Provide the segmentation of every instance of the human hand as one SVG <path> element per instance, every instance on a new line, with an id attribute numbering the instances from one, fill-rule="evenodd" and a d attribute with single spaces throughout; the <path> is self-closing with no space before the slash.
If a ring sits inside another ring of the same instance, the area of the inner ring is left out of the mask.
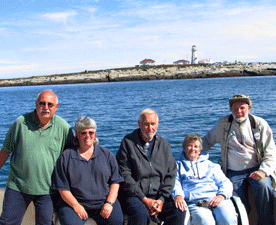
<path id="1" fill-rule="evenodd" d="M 164 204 L 162 200 L 155 200 L 155 203 L 153 205 L 153 210 L 152 208 L 153 213 L 151 214 L 152 216 L 157 215 L 162 211 L 163 205 Z"/>
<path id="2" fill-rule="evenodd" d="M 150 214 L 153 213 L 151 211 L 155 202 L 155 200 L 145 197 L 142 199 L 142 202 L 146 207 Z"/>
<path id="3" fill-rule="evenodd" d="M 179 195 L 175 197 L 174 200 L 176 208 L 180 209 L 182 212 L 183 212 L 188 209 L 187 205 L 184 199 Z"/>
<path id="4" fill-rule="evenodd" d="M 153 216 L 154 215 L 156 215 L 162 211 L 163 203 L 161 200 L 155 200 L 150 198 L 144 197 L 142 200 L 143 204 L 145 205 L 148 210 L 149 214 Z"/>
<path id="5" fill-rule="evenodd" d="M 109 203 L 105 203 L 102 208 L 100 212 L 100 215 L 105 219 L 109 218 L 110 215 L 113 209 L 113 205 L 112 207 Z"/>
<path id="6" fill-rule="evenodd" d="M 250 177 L 253 178 L 253 179 L 258 181 L 261 180 L 266 176 L 264 172 L 260 171 L 256 171 L 252 173 L 251 172 Z"/>
<path id="7" fill-rule="evenodd" d="M 225 198 L 223 195 L 217 195 L 217 196 L 213 198 L 209 204 L 209 208 L 214 208 L 218 206 Z"/>
<path id="8" fill-rule="evenodd" d="M 82 205 L 78 204 L 77 203 L 74 207 L 73 205 L 73 209 L 75 212 L 79 217 L 80 218 L 83 220 L 87 219 L 88 217 L 88 215 L 86 211 Z"/>

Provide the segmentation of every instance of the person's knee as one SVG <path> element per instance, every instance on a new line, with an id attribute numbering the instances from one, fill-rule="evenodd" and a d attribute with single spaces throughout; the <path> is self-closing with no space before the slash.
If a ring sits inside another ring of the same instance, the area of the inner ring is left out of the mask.
<path id="1" fill-rule="evenodd" d="M 133 211 L 133 212 L 128 214 L 129 217 L 135 218 L 139 218 L 146 219 L 148 216 L 148 212 L 146 211 Z"/>
<path id="2" fill-rule="evenodd" d="M 238 224 L 237 215 L 238 214 L 233 214 L 234 213 L 230 214 L 226 215 L 228 216 L 223 216 L 219 218 L 221 219 L 216 220 L 216 224 L 219 225 L 236 225 Z"/>
<path id="3" fill-rule="evenodd" d="M 213 217 L 209 217 L 201 215 L 202 216 L 196 215 L 198 216 L 192 216 L 191 214 L 190 220 L 191 225 L 196 225 L 200 224 L 203 225 L 216 225 L 216 222 L 214 218 Z"/>
<path id="4" fill-rule="evenodd" d="M 143 218 L 148 216 L 148 211 L 144 205 L 144 204 L 137 200 L 133 201 L 127 201 L 126 204 L 124 204 L 122 208 L 124 213 L 128 215 L 128 216 L 139 217 L 143 217 Z"/>
<path id="5" fill-rule="evenodd" d="M 109 218 L 108 217 L 109 223 L 110 224 L 118 225 L 123 224 L 124 219 L 122 211 L 120 205 L 118 201 L 116 201 L 113 207 L 112 213 L 111 214 Z"/>
<path id="6" fill-rule="evenodd" d="M 261 188 L 268 189 L 266 188 L 270 189 L 270 185 L 271 187 L 270 182 L 267 181 L 267 179 L 263 179 L 259 181 L 258 180 L 259 188 Z"/>
<path id="7" fill-rule="evenodd" d="M 273 191 L 272 182 L 271 184 L 271 179 L 270 177 L 266 177 L 261 180 L 252 182 L 251 182 L 250 186 L 251 184 L 252 189 L 258 192 L 271 192 Z"/>
<path id="8" fill-rule="evenodd" d="M 71 207 L 67 207 L 65 206 L 57 209 L 57 215 L 58 219 L 60 222 L 60 224 L 73 225 L 82 224 L 84 223 L 83 220 L 81 220 Z"/>
<path id="9" fill-rule="evenodd" d="M 114 225 L 120 225 L 124 223 L 124 221 L 123 217 L 115 217 L 117 218 L 113 218 L 109 220 L 109 224 Z"/>
<path id="10" fill-rule="evenodd" d="M 36 222 L 38 224 L 51 224 L 51 223 L 53 216 L 53 204 L 50 195 L 43 195 L 45 196 L 41 196 L 34 199 L 35 212 Z"/>
<path id="11" fill-rule="evenodd" d="M 180 220 L 184 221 L 186 218 L 188 213 L 187 212 L 187 211 L 182 212 L 181 210 L 177 209 L 176 213 L 176 217 L 180 219 L 178 220 Z"/>
<path id="12" fill-rule="evenodd" d="M 132 215 L 128 215 L 127 218 L 128 224 L 141 224 L 141 225 L 145 224 L 149 224 L 151 220 L 148 214 L 143 214 L 145 213 L 138 215 L 134 214 Z"/>
<path id="13" fill-rule="evenodd" d="M 6 224 L 4 225 L 11 224 L 20 224 L 23 219 L 25 213 L 27 209 L 29 202 L 29 201 L 26 202 L 22 194 L 22 193 L 13 190 L 9 188 L 7 188 L 5 192 L 5 194 L 2 206 L 2 211 L 0 220 L 0 224 Z"/>
<path id="14" fill-rule="evenodd" d="M 194 207 L 194 208 L 190 210 L 190 220 L 192 225 L 196 225 L 200 224 L 205 225 L 215 225 L 216 223 L 216 222 L 212 213 L 210 209 L 203 207 Z"/>
<path id="15" fill-rule="evenodd" d="M 213 214 L 217 225 L 234 225 L 238 224 L 238 219 L 237 217 L 238 215 L 233 204 L 231 200 L 224 200 L 219 206 L 213 210 Z"/>

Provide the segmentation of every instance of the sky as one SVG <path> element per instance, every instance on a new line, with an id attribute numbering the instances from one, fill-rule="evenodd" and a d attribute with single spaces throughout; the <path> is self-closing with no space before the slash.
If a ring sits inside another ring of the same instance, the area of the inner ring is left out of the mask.
<path id="1" fill-rule="evenodd" d="M 97 70 L 114 68 L 131 67 L 137 65 L 145 58 L 155 60 L 155 64 L 171 64 L 175 61 L 182 59 L 191 61 L 191 46 L 196 45 L 198 59 L 208 59 L 218 62 L 233 62 L 237 61 L 246 62 L 276 62 L 276 0 L 246 0 L 242 1 L 230 0 L 94 0 L 0 0 L 0 79 L 4 79 L 69 73 L 80 72 L 87 70 Z"/>

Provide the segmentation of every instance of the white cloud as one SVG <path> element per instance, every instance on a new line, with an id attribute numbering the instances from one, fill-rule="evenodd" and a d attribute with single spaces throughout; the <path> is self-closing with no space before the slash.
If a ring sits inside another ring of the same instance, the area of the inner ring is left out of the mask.
<path id="1" fill-rule="evenodd" d="M 0 65 L 3 64 L 1 65 L 12 64 L 16 64 L 16 62 L 14 61 L 12 61 L 0 60 Z"/>
<path id="2" fill-rule="evenodd" d="M 60 12 L 50 13 L 46 13 L 42 15 L 42 18 L 45 18 L 53 21 L 58 22 L 66 23 L 69 18 L 72 17 L 76 16 L 77 14 L 77 12 L 75 11 L 71 11 L 67 12 Z"/>
<path id="3" fill-rule="evenodd" d="M 20 64 L 11 63 L 11 65 L 8 65 L 0 66 L 0 79 L 7 78 L 20 77 L 27 76 L 31 76 L 38 66 L 34 64 Z"/>

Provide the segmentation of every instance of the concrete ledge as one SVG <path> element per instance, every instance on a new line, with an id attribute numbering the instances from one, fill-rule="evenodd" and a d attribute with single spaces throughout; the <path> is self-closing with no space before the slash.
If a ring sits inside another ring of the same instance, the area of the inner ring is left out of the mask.
<path id="1" fill-rule="evenodd" d="M 21 225 L 35 225 L 35 210 L 34 205 L 32 202 L 28 207 L 23 219 Z M 5 190 L 6 189 L 0 189 L 0 212 L 2 212 L 2 206 Z M 97 223 L 91 218 L 90 218 L 86 221 L 85 225 L 97 225 Z M 60 225 L 60 223 L 56 216 L 56 214 L 54 214 L 53 223 L 55 225 Z M 127 224 L 127 219 L 125 216 L 124 220 L 124 224 Z M 152 222 L 150 225 L 154 225 L 156 224 Z"/>
<path id="2" fill-rule="evenodd" d="M 22 225 L 35 225 L 35 211 L 33 203 L 31 203 L 28 208 L 24 216 L 22 223 Z M 252 209 L 249 215 L 249 224 L 252 225 L 257 225 L 257 214 L 254 201 L 252 196 L 253 194 L 253 192 L 251 188 L 249 188 L 250 203 L 252 207 Z M 5 189 L 0 189 L 0 212 L 2 212 L 2 205 L 4 194 Z M 85 224 L 86 225 L 97 225 L 95 221 L 94 220 L 90 218 Z M 276 198 L 274 198 L 274 212 L 276 212 Z M 276 213 L 274 213 L 274 218 L 276 224 Z M 54 223 L 56 225 L 60 225 L 60 223 L 58 221 Z M 189 221 L 185 221 L 184 225 L 185 224 L 189 224 Z M 127 221 L 127 217 L 124 222 L 125 225 Z M 151 225 L 155 225 L 156 224 L 152 222 Z M 56 217 L 54 217 L 54 222 L 56 219 Z M 190 218 L 185 218 L 188 219 Z"/>

